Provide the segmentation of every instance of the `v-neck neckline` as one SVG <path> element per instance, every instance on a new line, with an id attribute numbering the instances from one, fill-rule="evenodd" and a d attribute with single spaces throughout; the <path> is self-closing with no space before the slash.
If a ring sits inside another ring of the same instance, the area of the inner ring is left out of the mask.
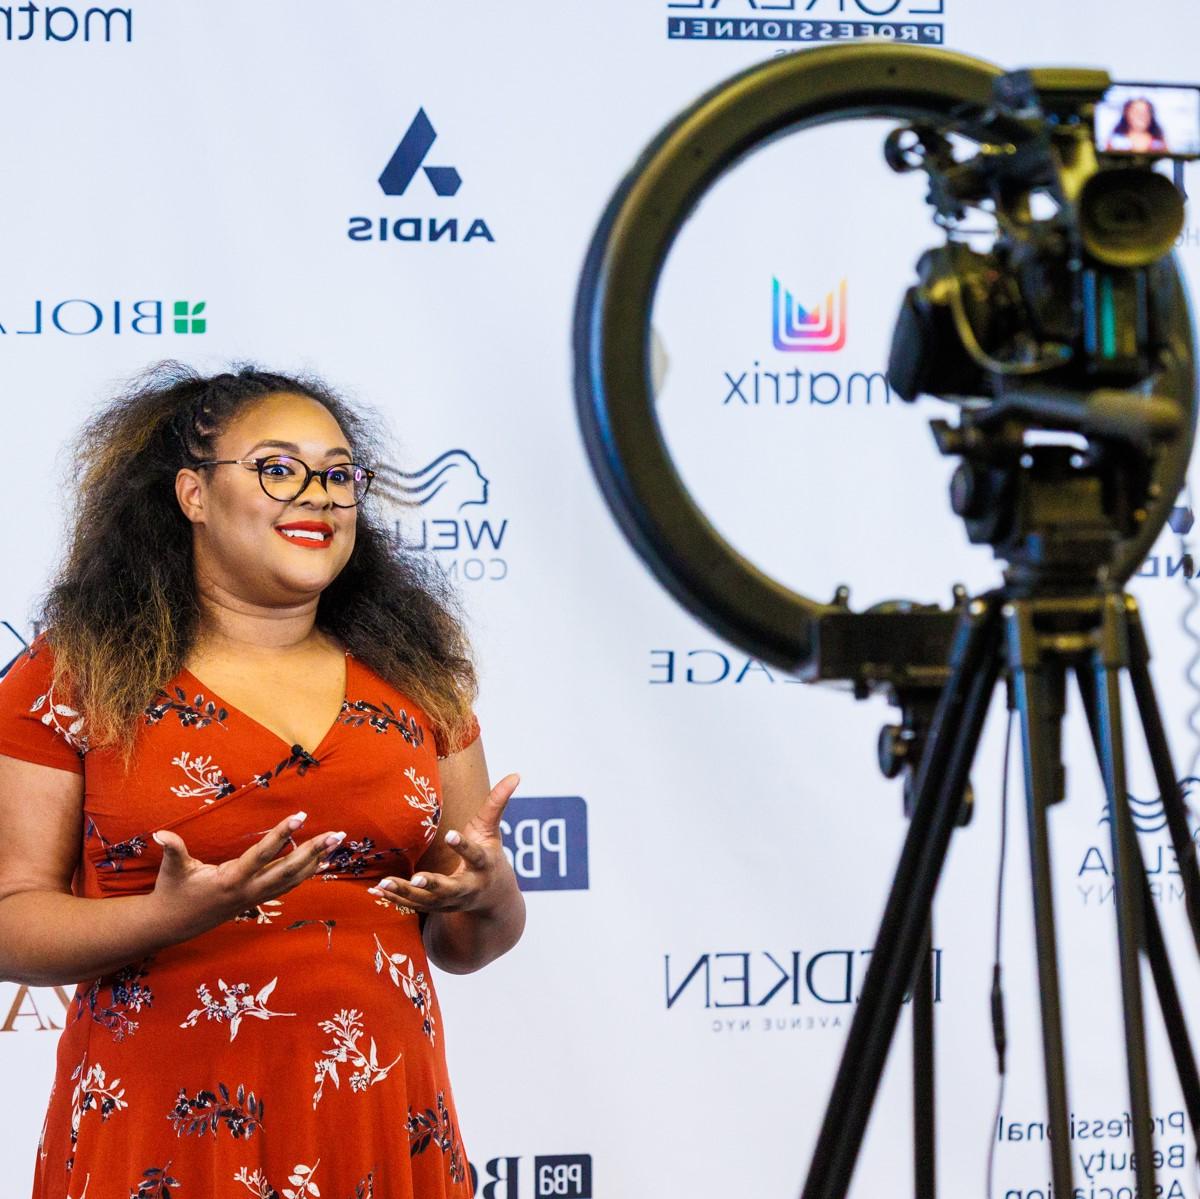
<path id="1" fill-rule="evenodd" d="M 310 757 L 317 757 L 338 728 L 347 703 L 350 690 L 350 674 L 353 655 L 347 649 L 344 653 L 344 678 L 343 697 L 333 721 L 316 746 L 311 750 L 295 742 L 291 742 L 236 705 L 226 700 L 195 674 L 184 666 L 179 672 L 196 684 L 198 691 L 219 706 L 234 713 L 292 751 L 298 748 Z"/>

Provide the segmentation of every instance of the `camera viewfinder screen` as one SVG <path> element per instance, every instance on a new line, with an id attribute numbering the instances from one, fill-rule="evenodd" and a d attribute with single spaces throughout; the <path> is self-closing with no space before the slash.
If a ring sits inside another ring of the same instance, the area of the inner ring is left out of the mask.
<path id="1" fill-rule="evenodd" d="M 1097 148 L 1106 153 L 1151 155 L 1162 157 L 1192 158 L 1200 156 L 1200 86 L 1121 84 L 1111 86 L 1095 109 L 1095 133 Z"/>

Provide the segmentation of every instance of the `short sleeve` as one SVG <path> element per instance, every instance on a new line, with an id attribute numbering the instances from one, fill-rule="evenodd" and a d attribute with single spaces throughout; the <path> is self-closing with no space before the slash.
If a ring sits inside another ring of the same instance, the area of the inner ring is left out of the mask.
<path id="1" fill-rule="evenodd" d="M 434 738 L 437 756 L 440 760 L 466 748 L 480 736 L 480 726 L 476 716 L 472 711 L 468 725 L 459 736 L 450 742 L 440 730 L 435 730 Z"/>
<path id="2" fill-rule="evenodd" d="M 83 718 L 80 713 L 51 694 L 53 659 L 44 637 L 38 637 L 29 648 L 20 655 L 0 681 L 0 754 L 43 765 L 83 774 L 83 755 L 87 749 Z"/>

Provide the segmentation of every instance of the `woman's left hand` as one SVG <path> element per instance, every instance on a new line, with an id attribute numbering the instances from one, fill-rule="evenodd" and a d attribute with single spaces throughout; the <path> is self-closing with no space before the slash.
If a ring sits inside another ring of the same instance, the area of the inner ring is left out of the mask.
<path id="1" fill-rule="evenodd" d="M 394 876 L 384 878 L 368 892 L 418 912 L 485 910 L 494 906 L 516 886 L 515 875 L 503 851 L 500 824 L 505 806 L 519 783 L 518 774 L 509 774 L 497 783 L 475 815 L 459 830 L 447 830 L 444 843 L 458 855 L 459 861 L 452 871 L 442 874 L 419 870 L 408 880 Z"/>

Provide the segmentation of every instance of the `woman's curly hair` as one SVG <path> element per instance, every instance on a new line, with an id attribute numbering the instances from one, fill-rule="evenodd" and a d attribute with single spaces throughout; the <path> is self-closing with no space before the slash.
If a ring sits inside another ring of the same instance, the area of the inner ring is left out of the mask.
<path id="1" fill-rule="evenodd" d="M 355 462 L 378 463 L 382 437 L 366 419 L 315 377 L 283 375 L 236 363 L 230 371 L 207 377 L 182 364 L 168 361 L 152 366 L 83 426 L 71 464 L 77 489 L 65 559 L 44 600 L 41 617 L 54 658 L 54 685 L 88 715 L 89 747 L 113 746 L 129 761 L 139 719 L 157 692 L 182 668 L 198 634 L 199 614 L 193 575 L 192 527 L 178 506 L 174 486 L 177 470 L 215 457 L 215 440 L 238 414 L 262 398 L 284 392 L 308 396 L 325 406 L 345 433 Z M 374 671 L 422 706 L 442 744 L 454 745 L 469 729 L 477 679 L 458 604 L 447 578 L 429 557 L 401 548 L 369 497 L 357 510 L 356 543 L 347 565 L 319 598 L 316 623 Z"/>

